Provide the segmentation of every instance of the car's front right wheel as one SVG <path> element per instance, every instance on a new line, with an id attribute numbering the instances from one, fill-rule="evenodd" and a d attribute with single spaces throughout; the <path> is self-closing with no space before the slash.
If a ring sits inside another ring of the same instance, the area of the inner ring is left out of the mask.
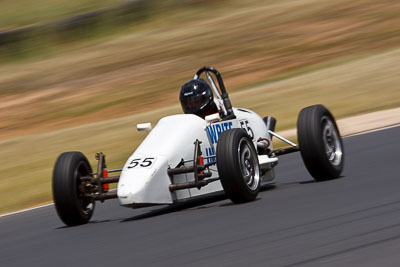
<path id="1" fill-rule="evenodd" d="M 56 210 L 61 220 L 68 226 L 74 226 L 87 223 L 92 216 L 94 210 L 95 204 L 94 200 L 85 196 L 85 184 L 82 180 L 83 177 L 91 176 L 92 170 L 87 158 L 80 152 L 65 152 L 59 156 L 55 164 L 53 174 L 53 181 L 52 185 L 53 189 L 53 197 Z"/>

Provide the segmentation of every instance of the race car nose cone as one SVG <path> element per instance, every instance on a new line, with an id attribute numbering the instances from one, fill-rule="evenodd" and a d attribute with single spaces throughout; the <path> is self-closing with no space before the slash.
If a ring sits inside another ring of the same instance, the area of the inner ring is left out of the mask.
<path id="1" fill-rule="evenodd" d="M 166 170 L 168 168 L 166 160 L 159 155 L 150 167 L 144 160 L 141 164 L 126 164 L 121 174 L 117 192 L 119 201 L 121 205 L 135 207 L 153 204 L 167 204 L 172 203 L 171 193 L 169 192 L 168 187 L 171 182 Z M 132 162 L 135 163 L 135 161 L 128 160 L 128 163 Z"/>

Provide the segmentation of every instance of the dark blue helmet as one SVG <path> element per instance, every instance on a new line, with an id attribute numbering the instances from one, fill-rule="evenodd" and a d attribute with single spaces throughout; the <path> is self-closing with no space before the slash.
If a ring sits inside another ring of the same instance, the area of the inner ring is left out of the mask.
<path id="1" fill-rule="evenodd" d="M 194 79 L 185 83 L 182 87 L 180 93 L 180 100 L 184 114 L 194 114 L 199 116 L 203 118 L 208 115 L 219 112 L 214 102 L 212 90 L 208 83 L 201 79 Z"/>

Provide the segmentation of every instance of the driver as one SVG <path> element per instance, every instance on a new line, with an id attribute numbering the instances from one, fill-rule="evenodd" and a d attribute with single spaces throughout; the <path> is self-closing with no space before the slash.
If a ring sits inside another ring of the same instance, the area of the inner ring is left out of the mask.
<path id="1" fill-rule="evenodd" d="M 208 83 L 201 79 L 194 79 L 187 82 L 181 87 L 180 96 L 180 100 L 183 111 L 186 114 L 194 114 L 204 119 L 208 115 L 219 112 L 214 100 L 212 90 Z"/>

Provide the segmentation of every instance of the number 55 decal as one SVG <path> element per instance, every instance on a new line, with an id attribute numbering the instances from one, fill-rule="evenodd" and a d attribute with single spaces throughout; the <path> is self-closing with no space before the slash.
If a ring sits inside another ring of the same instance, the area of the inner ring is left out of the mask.
<path id="1" fill-rule="evenodd" d="M 249 125 L 249 124 L 248 120 L 241 120 L 240 123 L 241 128 L 243 128 L 245 130 L 252 140 L 254 140 L 254 135 L 253 131 Z"/>
<path id="2" fill-rule="evenodd" d="M 132 169 L 130 168 L 141 167 L 149 167 L 155 162 L 156 158 L 152 157 L 147 157 L 149 158 L 143 158 L 145 159 L 140 158 L 134 159 L 131 161 L 127 167 L 127 168 Z"/>

